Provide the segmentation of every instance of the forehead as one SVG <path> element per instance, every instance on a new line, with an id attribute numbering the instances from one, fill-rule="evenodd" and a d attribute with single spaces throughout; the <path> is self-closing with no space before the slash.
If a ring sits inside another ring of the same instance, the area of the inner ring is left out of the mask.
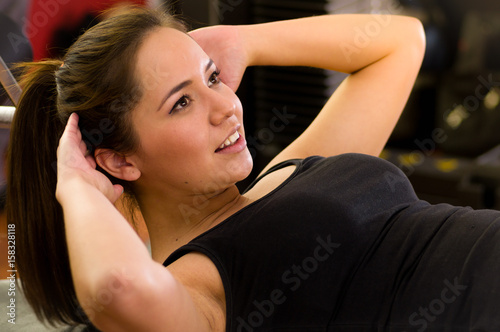
<path id="1" fill-rule="evenodd" d="M 194 69 L 200 64 L 207 61 L 208 57 L 195 41 L 185 33 L 171 28 L 159 28 L 150 33 L 145 39 L 137 53 L 137 72 L 142 80 L 170 76 L 185 72 L 191 68 Z"/>

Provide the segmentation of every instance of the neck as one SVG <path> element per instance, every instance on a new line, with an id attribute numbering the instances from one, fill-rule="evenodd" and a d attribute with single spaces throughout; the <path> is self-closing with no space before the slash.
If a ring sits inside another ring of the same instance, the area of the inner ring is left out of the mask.
<path id="1" fill-rule="evenodd" d="M 161 263 L 174 251 L 194 238 L 208 230 L 238 211 L 249 203 L 248 199 L 241 196 L 237 187 L 233 185 L 220 192 L 208 194 L 192 194 L 174 198 L 170 195 L 166 197 L 162 195 L 140 195 L 139 204 L 147 226 L 150 238 L 153 259 Z"/>

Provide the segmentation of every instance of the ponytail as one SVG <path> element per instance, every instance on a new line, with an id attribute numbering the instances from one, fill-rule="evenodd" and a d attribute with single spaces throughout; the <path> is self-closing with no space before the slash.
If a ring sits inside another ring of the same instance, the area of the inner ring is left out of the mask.
<path id="1" fill-rule="evenodd" d="M 58 142 L 64 128 L 65 119 L 61 119 L 57 114 L 55 73 L 63 62 L 54 60 L 21 65 L 25 70 L 21 84 L 23 92 L 12 123 L 7 162 L 7 212 L 8 224 L 15 224 L 16 236 L 16 266 L 25 296 L 40 321 L 47 320 L 52 326 L 56 323 L 72 324 L 88 322 L 79 307 L 71 276 L 62 210 L 55 197 L 57 176 L 56 169 L 56 153 Z"/>
<path id="2" fill-rule="evenodd" d="M 67 324 L 90 323 L 78 304 L 71 274 L 62 209 L 55 198 L 57 177 L 56 168 L 56 150 L 67 119 L 72 112 L 78 113 L 81 132 L 95 132 L 95 128 L 102 128 L 103 123 L 112 124 L 113 130 L 99 131 L 99 139 L 93 139 L 88 149 L 107 148 L 126 154 L 137 149 L 139 142 L 132 125 L 132 112 L 142 92 L 142 88 L 136 78 L 136 53 L 147 34 L 160 27 L 169 27 L 185 32 L 185 26 L 173 17 L 162 12 L 148 9 L 132 8 L 124 13 L 101 22 L 87 31 L 70 47 L 64 58 L 64 62 L 53 60 L 21 65 L 24 70 L 23 78 L 20 83 L 23 90 L 11 127 L 7 166 L 7 215 L 9 224 L 14 224 L 16 232 L 16 266 L 19 272 L 20 281 L 27 300 L 40 320 L 46 320 L 51 324 L 62 323 Z M 129 184 L 129 190 L 133 195 L 133 187 Z"/>

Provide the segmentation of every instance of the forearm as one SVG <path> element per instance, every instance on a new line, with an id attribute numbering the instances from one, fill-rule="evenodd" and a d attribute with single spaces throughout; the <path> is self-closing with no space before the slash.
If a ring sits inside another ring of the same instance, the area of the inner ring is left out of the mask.
<path id="1" fill-rule="evenodd" d="M 421 29 L 415 28 L 422 25 L 415 19 L 402 16 L 358 15 L 332 15 L 312 17 L 254 25 L 241 26 L 241 33 L 245 39 L 247 47 L 248 65 L 308 66 L 322 68 L 348 73 L 353 73 L 375 62 L 400 49 L 407 47 L 421 47 Z"/>
<path id="2" fill-rule="evenodd" d="M 86 182 L 77 178 L 72 180 L 65 193 L 60 195 L 60 201 L 64 211 L 65 227 L 72 275 L 77 295 L 83 306 L 87 303 L 92 303 L 97 295 L 108 291 L 103 288 L 109 280 L 120 280 L 120 282 L 137 281 L 140 277 L 139 273 L 145 273 L 152 267 L 153 263 L 145 246 L 131 227 L 106 197 L 98 190 Z"/>
<path id="3" fill-rule="evenodd" d="M 267 168 L 281 161 L 294 158 L 304 158 L 311 155 L 319 155 L 328 156 L 351 152 L 379 155 L 395 125 L 406 103 L 420 68 L 425 51 L 425 37 L 422 25 L 417 19 L 400 16 L 355 15 L 331 15 L 245 26 L 240 27 L 240 34 L 245 43 L 247 65 L 308 66 L 343 72 L 350 74 L 336 90 L 312 123 L 294 142 L 273 159 Z"/>

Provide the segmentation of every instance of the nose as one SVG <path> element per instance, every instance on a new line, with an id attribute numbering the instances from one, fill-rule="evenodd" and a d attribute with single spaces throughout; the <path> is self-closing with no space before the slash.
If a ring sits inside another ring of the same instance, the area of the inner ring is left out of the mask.
<path id="1" fill-rule="evenodd" d="M 235 99 L 235 96 L 226 96 L 214 91 L 211 91 L 210 98 L 210 113 L 209 115 L 211 124 L 216 126 L 221 124 L 228 118 L 235 114 L 237 106 Z"/>

